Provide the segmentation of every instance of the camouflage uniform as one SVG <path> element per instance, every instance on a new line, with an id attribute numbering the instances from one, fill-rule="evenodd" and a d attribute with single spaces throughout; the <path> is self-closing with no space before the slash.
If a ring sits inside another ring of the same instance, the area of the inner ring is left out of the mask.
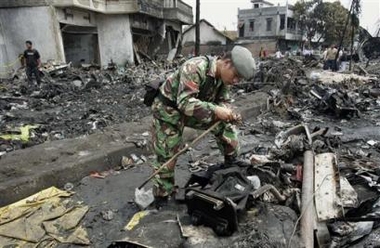
<path id="1" fill-rule="evenodd" d="M 152 134 L 153 148 L 156 155 L 156 159 L 153 165 L 156 170 L 161 165 L 172 157 L 181 147 L 184 126 L 200 129 L 206 129 L 212 125 L 215 121 L 214 111 L 217 106 L 229 102 L 229 87 L 224 84 L 221 79 L 215 79 L 216 65 L 216 60 L 209 60 L 205 57 L 197 57 L 189 60 L 183 64 L 180 68 L 167 78 L 166 82 L 160 87 L 160 95 L 155 100 L 152 106 L 153 116 Z M 213 132 L 220 150 L 226 156 L 236 156 L 239 149 L 236 127 L 228 123 L 221 123 Z M 170 170 L 165 167 L 153 181 L 157 189 L 156 195 L 164 196 L 172 193 L 174 182 L 174 170 Z M 166 99 L 176 103 L 177 108 L 171 107 L 164 103 Z"/>

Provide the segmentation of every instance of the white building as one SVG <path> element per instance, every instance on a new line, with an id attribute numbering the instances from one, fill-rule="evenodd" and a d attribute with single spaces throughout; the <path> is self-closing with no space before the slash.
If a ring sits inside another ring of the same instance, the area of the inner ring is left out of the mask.
<path id="1" fill-rule="evenodd" d="M 107 65 L 111 61 L 121 65 L 134 62 L 134 54 L 137 50 L 153 56 L 163 50 L 167 53 L 176 43 L 177 38 L 181 37 L 183 24 L 192 24 L 193 16 L 191 7 L 180 0 L 0 0 L 0 65 L 8 64 L 16 59 L 25 50 L 25 40 L 31 40 L 40 53 L 42 61 L 53 60 L 67 62 L 71 61 L 75 64 L 92 62 L 103 65 Z"/>
<path id="2" fill-rule="evenodd" d="M 219 53 L 224 50 L 228 50 L 227 47 L 233 44 L 233 40 L 229 37 L 222 31 L 217 30 L 214 26 L 205 19 L 201 19 L 199 24 L 200 28 L 200 53 L 204 54 L 212 52 Z M 192 53 L 195 47 L 195 29 L 196 31 L 195 24 L 189 27 L 183 31 L 182 40 L 182 54 L 186 55 L 188 53 Z"/>

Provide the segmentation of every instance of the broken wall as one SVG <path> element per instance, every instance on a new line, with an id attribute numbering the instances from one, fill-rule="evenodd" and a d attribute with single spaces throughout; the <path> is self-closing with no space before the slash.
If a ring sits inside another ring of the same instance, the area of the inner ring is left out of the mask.
<path id="1" fill-rule="evenodd" d="M 0 65 L 8 64 L 17 60 L 17 58 L 25 49 L 25 41 L 30 39 L 33 43 L 33 46 L 39 51 L 43 62 L 51 59 L 53 60 L 64 61 L 63 47 L 60 36 L 59 24 L 55 15 L 55 11 L 54 7 L 43 6 L 41 7 L 0 8 L 0 21 L 2 29 L 0 32 L 3 37 L 0 41 L 1 50 L 0 48 Z M 16 69 L 21 65 L 20 62 L 16 62 L 11 69 Z"/>
<path id="2" fill-rule="evenodd" d="M 115 63 L 120 65 L 124 65 L 128 63 L 132 64 L 134 62 L 132 36 L 129 15 L 108 15 L 98 14 L 97 16 L 99 47 L 100 58 L 102 66 L 107 65 L 111 60 Z"/>
<path id="3" fill-rule="evenodd" d="M 161 30 L 160 29 L 154 37 L 153 37 L 151 45 L 149 51 L 149 55 L 153 55 L 158 58 L 160 57 L 162 58 L 166 58 L 171 49 L 175 48 L 177 41 L 178 38 L 182 39 L 182 27 L 180 23 L 173 22 L 168 20 L 167 19 L 164 23 L 165 27 L 163 31 L 166 31 L 164 32 L 160 32 Z M 178 43 L 178 47 L 181 47 L 181 43 Z M 161 35 L 163 34 L 164 36 Z"/>

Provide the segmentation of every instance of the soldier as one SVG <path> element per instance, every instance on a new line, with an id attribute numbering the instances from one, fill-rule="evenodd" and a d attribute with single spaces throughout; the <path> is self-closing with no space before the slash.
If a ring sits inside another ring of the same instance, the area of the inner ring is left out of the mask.
<path id="1" fill-rule="evenodd" d="M 228 167 L 242 162 L 237 159 L 239 148 L 237 133 L 234 125 L 230 123 L 236 116 L 228 106 L 230 100 L 229 95 L 230 86 L 238 83 L 242 78 L 249 79 L 253 77 L 255 68 L 255 62 L 250 51 L 242 46 L 235 46 L 231 52 L 227 52 L 224 56 L 212 60 L 206 57 L 195 57 L 185 62 L 179 69 L 169 76 L 159 89 L 159 93 L 152 106 L 153 117 L 152 134 L 153 148 L 157 158 L 152 166 L 157 169 L 174 155 L 180 148 L 184 126 L 200 129 L 206 129 L 218 120 L 223 122 L 213 131 L 219 148 L 225 158 L 224 166 Z M 164 201 L 174 192 L 174 171 L 176 160 L 160 172 L 154 180 L 154 194 L 157 202 Z"/>

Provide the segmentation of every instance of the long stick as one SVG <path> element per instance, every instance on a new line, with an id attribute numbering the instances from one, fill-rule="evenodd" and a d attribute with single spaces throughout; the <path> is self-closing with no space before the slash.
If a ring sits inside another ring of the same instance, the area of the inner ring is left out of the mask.
<path id="1" fill-rule="evenodd" d="M 209 133 L 216 127 L 220 124 L 220 121 L 219 121 L 215 123 L 209 128 L 200 135 L 189 144 L 191 145 L 187 145 L 179 151 L 172 157 L 166 162 L 158 169 L 148 178 L 138 187 L 139 190 L 143 187 L 154 177 L 164 168 L 169 164 L 176 159 L 182 154 L 187 151 L 190 147 L 194 146 L 197 142 Z"/>
<path id="2" fill-rule="evenodd" d="M 302 183 L 302 208 L 301 213 L 304 213 L 301 219 L 301 237 L 304 243 L 304 247 L 313 247 L 314 245 L 314 203 L 313 199 L 314 195 L 314 156 L 312 151 L 305 151 L 304 154 L 303 180 Z"/>

